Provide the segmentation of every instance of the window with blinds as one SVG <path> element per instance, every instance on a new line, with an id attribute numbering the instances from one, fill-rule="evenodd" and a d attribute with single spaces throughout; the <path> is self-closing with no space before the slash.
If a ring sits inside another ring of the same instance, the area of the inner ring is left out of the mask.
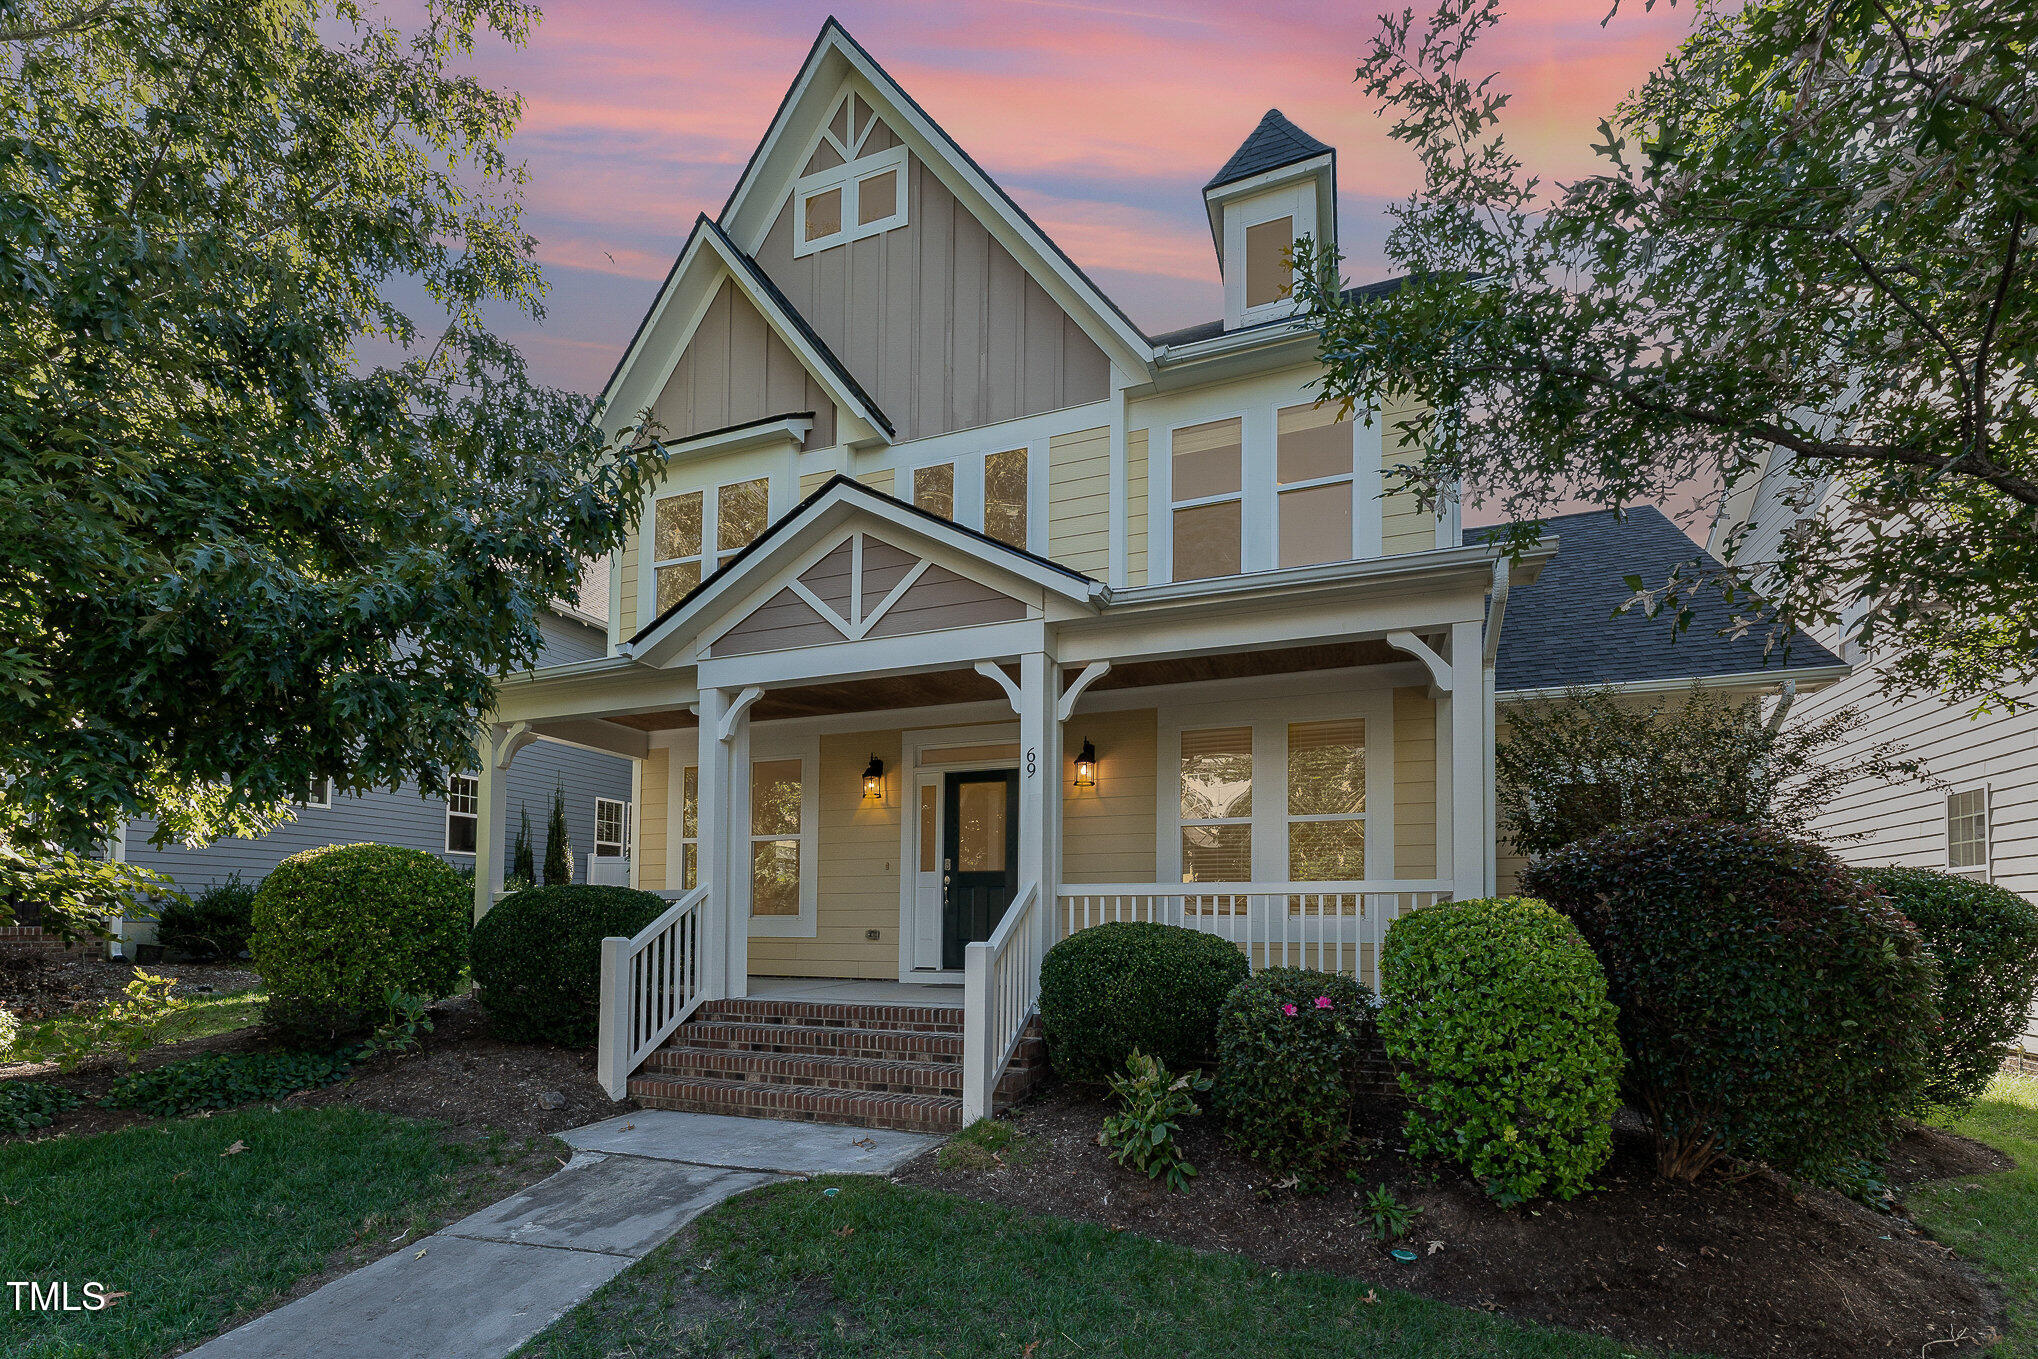
<path id="1" fill-rule="evenodd" d="M 1242 568 L 1243 542 L 1242 465 L 1242 421 L 1238 417 L 1175 429 L 1171 443 L 1171 486 L 1173 579 L 1189 580 L 1238 574 Z"/>
<path id="2" fill-rule="evenodd" d="M 1354 556 L 1355 489 L 1353 423 L 1338 418 L 1338 405 L 1327 402 L 1281 408 L 1277 413 L 1276 497 L 1278 565 L 1285 568 L 1348 560 Z"/>
<path id="3" fill-rule="evenodd" d="M 752 915 L 764 917 L 796 917 L 800 914 L 801 894 L 800 867 L 802 836 L 802 762 L 797 759 L 753 761 L 751 788 L 751 831 Z"/>
<path id="4" fill-rule="evenodd" d="M 1248 882 L 1252 880 L 1252 730 L 1246 726 L 1183 731 L 1181 735 L 1180 798 L 1182 880 L 1186 882 Z"/>
<path id="5" fill-rule="evenodd" d="M 1365 724 L 1362 718 L 1288 724 L 1287 733 L 1287 811 L 1288 875 L 1291 881 L 1339 881 L 1364 879 L 1366 818 L 1365 791 Z"/>

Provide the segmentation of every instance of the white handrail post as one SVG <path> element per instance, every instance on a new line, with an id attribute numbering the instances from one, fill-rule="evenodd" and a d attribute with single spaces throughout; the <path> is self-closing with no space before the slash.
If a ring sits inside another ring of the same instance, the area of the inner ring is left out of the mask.
<path id="1" fill-rule="evenodd" d="M 632 991 L 628 974 L 631 940 L 619 936 L 602 939 L 599 1004 L 598 1081 L 612 1100 L 621 1100 L 627 1087 L 630 1066 Z"/>
<path id="2" fill-rule="evenodd" d="M 972 942 L 965 948 L 962 1083 L 962 1121 L 965 1126 L 991 1114 L 996 1075 L 989 1070 L 993 1060 L 992 1003 L 990 992 L 990 968 L 993 950 L 988 942 Z"/>

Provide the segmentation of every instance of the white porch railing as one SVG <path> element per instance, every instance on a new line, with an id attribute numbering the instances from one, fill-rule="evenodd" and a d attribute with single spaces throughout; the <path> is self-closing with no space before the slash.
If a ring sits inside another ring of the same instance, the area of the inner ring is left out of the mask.
<path id="1" fill-rule="evenodd" d="M 586 882 L 591 885 L 629 886 L 630 861 L 627 857 L 598 855 L 591 852 L 586 856 Z"/>
<path id="2" fill-rule="evenodd" d="M 1057 940 L 1086 928 L 1115 921 L 1163 923 L 1215 933 L 1242 946 L 1254 971 L 1271 966 L 1295 966 L 1350 975 L 1377 993 L 1379 955 L 1389 926 L 1402 915 L 1452 897 L 1453 884 L 1443 880 L 1377 880 L 1373 881 L 1149 884 L 1065 884 L 1058 893 L 1052 935 Z"/>
<path id="3" fill-rule="evenodd" d="M 965 1125 L 993 1113 L 995 1088 L 1032 1015 L 1037 1001 L 1043 944 L 1041 894 L 1037 883 L 1029 883 L 1019 892 L 988 940 L 970 943 L 965 950 L 964 985 L 964 1037 L 962 1079 L 963 1121 Z"/>
<path id="4" fill-rule="evenodd" d="M 707 890 L 706 885 L 676 896 L 671 907 L 632 938 L 613 937 L 602 940 L 598 1053 L 598 1080 L 612 1099 L 622 1099 L 630 1075 L 647 1055 L 661 1045 L 704 999 Z"/>

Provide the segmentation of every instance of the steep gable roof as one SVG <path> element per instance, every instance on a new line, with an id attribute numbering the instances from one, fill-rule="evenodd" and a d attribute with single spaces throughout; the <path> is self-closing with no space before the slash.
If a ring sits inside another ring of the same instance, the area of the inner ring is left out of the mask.
<path id="1" fill-rule="evenodd" d="M 1633 594 L 1624 578 L 1633 574 L 1652 584 L 1666 579 L 1675 565 L 1696 560 L 1717 564 L 1657 508 L 1643 505 L 1626 511 L 1596 510 L 1546 519 L 1546 532 L 1558 539 L 1558 550 L 1533 583 L 1515 588 L 1508 598 L 1497 657 L 1496 689 L 1501 692 L 1728 676 L 1770 671 L 1779 680 L 1807 670 L 1847 669 L 1844 663 L 1816 641 L 1801 635 L 1791 641 L 1787 655 L 1764 655 L 1764 629 L 1758 626 L 1738 637 L 1722 634 L 1734 612 L 1715 594 L 1694 599 L 1692 624 L 1680 634 L 1670 618 L 1616 612 Z M 1478 527 L 1463 532 L 1466 543 L 1487 541 L 1498 530 Z"/>
<path id="2" fill-rule="evenodd" d="M 877 113 L 908 146 L 976 214 L 1027 271 L 1097 344 L 1120 363 L 1143 366 L 1150 357 L 1150 346 L 1143 332 L 832 16 L 825 21 L 807 57 L 775 113 L 771 125 L 748 160 L 718 219 L 732 237 L 754 251 L 761 243 L 785 189 L 802 172 L 794 158 L 803 155 L 792 133 L 826 116 L 827 103 L 844 77 L 854 72 L 869 86 Z"/>
<path id="3" fill-rule="evenodd" d="M 1204 187 L 1204 192 L 1274 169 L 1330 152 L 1334 149 L 1300 129 L 1276 109 L 1269 109 L 1246 139 Z"/>

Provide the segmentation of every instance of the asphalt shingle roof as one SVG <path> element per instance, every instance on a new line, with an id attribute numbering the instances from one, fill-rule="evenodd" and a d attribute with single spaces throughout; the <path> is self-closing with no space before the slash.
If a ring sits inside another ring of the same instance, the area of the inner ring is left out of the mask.
<path id="1" fill-rule="evenodd" d="M 1332 151 L 1331 147 L 1298 128 L 1277 109 L 1269 109 L 1246 139 L 1205 186 L 1205 191 L 1267 171 Z"/>
<path id="2" fill-rule="evenodd" d="M 1632 573 L 1651 585 L 1661 584 L 1677 564 L 1694 560 L 1717 564 L 1657 508 L 1631 508 L 1623 521 L 1611 509 L 1556 516 L 1545 521 L 1545 532 L 1559 539 L 1558 551 L 1533 583 L 1510 591 L 1497 658 L 1496 688 L 1501 692 L 1726 675 L 1841 664 L 1839 658 L 1807 636 L 1795 637 L 1786 651 L 1763 657 L 1765 629 L 1758 626 L 1738 638 L 1719 635 L 1733 611 L 1715 594 L 1693 600 L 1694 619 L 1686 631 L 1677 632 L 1670 617 L 1615 612 L 1633 593 L 1623 579 Z M 1484 541 L 1494 529 L 1466 529 L 1466 542 Z"/>
<path id="3" fill-rule="evenodd" d="M 1150 336 L 1151 342 L 1157 346 L 1180 346 L 1226 334 L 1223 320 L 1218 318 L 1179 329 Z M 1348 302 L 1387 295 L 1399 288 L 1407 276 L 1397 277 L 1346 289 L 1343 295 Z M 1231 333 L 1243 334 L 1253 330 L 1285 326 L 1292 327 L 1307 324 L 1307 317 L 1276 319 L 1241 328 Z"/>

